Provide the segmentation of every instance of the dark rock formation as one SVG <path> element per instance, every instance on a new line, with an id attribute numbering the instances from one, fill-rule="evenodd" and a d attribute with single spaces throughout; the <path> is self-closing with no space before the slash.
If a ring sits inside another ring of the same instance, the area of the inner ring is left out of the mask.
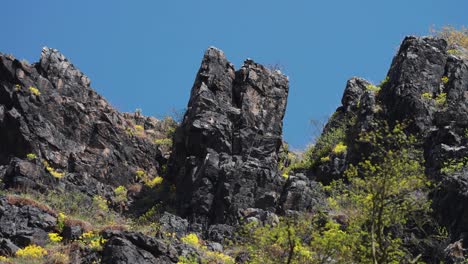
<path id="1" fill-rule="evenodd" d="M 228 223 L 236 223 L 242 209 L 251 208 L 259 208 L 274 212 L 280 205 L 282 189 L 285 181 L 278 172 L 278 152 L 281 145 L 282 125 L 288 92 L 288 78 L 277 71 L 272 71 L 250 60 L 246 60 L 240 70 L 235 71 L 234 66 L 228 62 L 222 51 L 210 47 L 206 52 L 192 90 L 188 108 L 182 123 L 176 132 L 172 160 L 170 164 L 170 174 L 177 190 L 177 209 L 179 214 L 201 224 Z"/>
<path id="2" fill-rule="evenodd" d="M 436 187 L 431 193 L 435 218 L 440 224 L 448 229 L 450 241 L 457 245 L 462 245 L 466 248 L 466 241 L 468 232 L 467 209 L 468 163 L 468 64 L 466 57 L 447 53 L 447 43 L 442 39 L 427 37 L 405 37 L 382 85 L 371 87 L 369 82 L 355 77 L 348 82 L 343 96 L 342 103 L 325 127 L 324 134 L 341 127 L 345 124 L 346 136 L 342 139 L 348 147 L 346 153 L 338 157 L 333 153 L 329 155 L 329 161 L 317 163 L 309 173 L 314 179 L 327 183 L 332 179 L 340 178 L 349 164 L 358 162 L 362 156 L 366 156 L 371 151 L 359 142 L 358 137 L 361 132 L 373 130 L 383 120 L 391 125 L 400 122 L 409 123 L 408 132 L 417 136 L 423 144 L 426 172 L 435 183 Z M 422 241 L 418 247 L 419 253 L 423 252 L 422 258 L 427 260 L 440 253 L 434 249 L 424 248 L 423 244 L 438 246 L 430 241 Z M 355 118 L 351 123 L 350 117 Z"/>
<path id="3" fill-rule="evenodd" d="M 186 250 L 196 254 L 195 251 L 182 244 L 173 245 L 163 241 L 136 233 L 128 232 L 111 231 L 103 234 L 103 237 L 109 240 L 105 245 L 102 255 L 102 263 L 113 264 L 140 263 L 144 264 L 147 263 L 177 263 L 179 255 L 182 255 L 182 250 Z M 175 248 L 178 247 L 179 251 Z"/>
<path id="4" fill-rule="evenodd" d="M 98 194 L 111 199 L 116 186 L 135 183 L 135 171 L 142 168 L 150 175 L 158 175 L 161 171 L 161 165 L 167 161 L 152 140 L 164 132 L 160 121 L 150 117 L 144 117 L 139 114 L 121 114 L 109 105 L 107 101 L 90 88 L 90 80 L 55 49 L 44 48 L 39 62 L 31 65 L 7 55 L 0 54 L 0 177 L 7 188 L 20 188 L 27 187 L 37 190 L 54 189 L 80 191 L 92 195 Z M 55 177 L 45 168 L 44 161 L 57 172 L 64 175 L 60 180 Z M 144 131 L 135 128 L 136 124 L 143 127 Z M 27 159 L 27 154 L 34 154 L 34 157 Z"/>
<path id="5" fill-rule="evenodd" d="M 0 253 L 3 255 L 10 255 L 16 251 L 20 247 L 24 247 L 31 244 L 34 244 L 43 246 L 49 242 L 48 232 L 52 232 L 55 228 L 57 220 L 54 212 L 47 208 L 39 208 L 29 200 L 13 196 L 8 197 L 0 196 L 0 237 L 2 238 L 0 241 Z"/>

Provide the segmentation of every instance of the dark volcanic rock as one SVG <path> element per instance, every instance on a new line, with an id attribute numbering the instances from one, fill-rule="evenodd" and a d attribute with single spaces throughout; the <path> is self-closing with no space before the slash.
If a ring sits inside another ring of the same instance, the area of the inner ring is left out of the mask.
<path id="1" fill-rule="evenodd" d="M 279 174 L 277 168 L 278 152 L 281 145 L 282 125 L 288 92 L 288 78 L 277 71 L 272 71 L 250 60 L 246 60 L 240 70 L 235 71 L 233 65 L 228 62 L 222 51 L 210 47 L 206 52 L 192 90 L 188 108 L 183 121 L 176 133 L 172 160 L 169 167 L 172 180 L 176 185 L 178 214 L 203 224 L 224 223 L 235 223 L 239 215 L 239 210 L 251 207 L 261 208 L 270 211 L 275 211 L 279 204 L 284 179 Z"/>
<path id="2" fill-rule="evenodd" d="M 134 263 L 178 263 L 179 256 L 189 254 L 196 256 L 198 256 L 198 252 L 193 248 L 177 241 L 170 242 L 146 236 L 140 233 L 133 232 L 105 231 L 102 236 L 108 240 L 105 245 L 102 254 L 102 263 L 114 264 L 115 263 L 127 264 Z"/>
<path id="3" fill-rule="evenodd" d="M 445 67 L 447 59 L 446 49 L 447 45 L 446 41 L 442 39 L 432 38 L 428 38 L 406 37 L 401 45 L 398 53 L 393 60 L 391 67 L 388 73 L 388 82 L 382 87 L 381 96 L 382 101 L 388 112 L 390 121 L 410 119 L 414 121 L 413 125 L 417 132 L 425 132 L 432 124 L 433 114 L 435 109 L 422 98 L 422 93 L 429 93 L 431 97 L 439 94 L 443 92 L 443 83 L 441 79 L 445 74 Z"/>
<path id="4" fill-rule="evenodd" d="M 161 121 L 136 114 L 120 114 L 90 87 L 90 80 L 55 49 L 44 48 L 39 62 L 31 65 L 17 60 L 11 56 L 0 54 L 0 163 L 4 168 L 4 182 L 7 188 L 14 187 L 29 187 L 42 191 L 52 188 L 85 192 L 90 195 L 98 194 L 111 199 L 115 186 L 135 183 L 135 170 L 144 169 L 148 175 L 157 175 L 161 173 L 161 165 L 165 163 L 166 159 L 152 139 L 160 134 Z M 44 167 L 44 160 L 56 171 L 65 174 L 61 179 L 54 178 Z M 27 161 L 25 156 L 31 152 L 37 157 Z M 136 130 L 136 125 L 144 127 L 144 131 Z"/>
<path id="5" fill-rule="evenodd" d="M 2 196 L 0 198 L 0 237 L 4 238 L 0 245 L 0 251 L 7 252 L 16 250 L 18 246 L 20 247 L 24 247 L 31 244 L 34 244 L 43 246 L 49 242 L 48 233 L 54 231 L 56 224 L 56 218 L 55 213 L 46 208 L 39 208 L 32 202 L 30 200 L 13 196 L 10 197 Z"/>

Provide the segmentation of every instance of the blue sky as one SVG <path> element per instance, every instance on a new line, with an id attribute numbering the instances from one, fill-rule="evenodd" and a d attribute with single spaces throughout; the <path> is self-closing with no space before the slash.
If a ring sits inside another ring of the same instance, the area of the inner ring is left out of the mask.
<path id="1" fill-rule="evenodd" d="M 455 26 L 468 25 L 468 0 L 435 1 L 431 0 L 354 0 L 304 1 L 248 0 L 225 1 L 221 0 L 170 0 L 166 1 L 144 0 L 135 1 L 111 0 L 82 0 L 78 1 L 48 0 L 11 0 L 2 2 L 2 16 L 3 24 L 0 42 L 0 52 L 9 53 L 32 62 L 37 61 L 43 46 L 57 48 L 92 79 L 92 87 L 107 98 L 120 111 L 133 111 L 140 107 L 144 114 L 162 117 L 185 108 L 193 82 L 205 49 L 210 46 L 215 46 L 223 50 L 227 56 L 238 68 L 246 57 L 264 64 L 280 64 L 290 79 L 290 93 L 284 128 L 284 138 L 295 148 L 304 148 L 312 139 L 312 129 L 309 120 L 322 118 L 331 114 L 339 106 L 346 80 L 353 76 L 360 76 L 377 83 L 385 77 L 393 56 L 405 35 L 427 35 L 432 24 L 438 27 L 449 24 Z"/>

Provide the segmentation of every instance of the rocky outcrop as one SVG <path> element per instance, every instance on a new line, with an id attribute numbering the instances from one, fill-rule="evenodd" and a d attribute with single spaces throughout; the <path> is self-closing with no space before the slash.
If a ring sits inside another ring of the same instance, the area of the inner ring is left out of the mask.
<path id="1" fill-rule="evenodd" d="M 435 183 L 435 187 L 430 193 L 434 215 L 438 222 L 449 230 L 449 241 L 465 247 L 468 236 L 466 213 L 468 209 L 465 205 L 467 201 L 468 131 L 468 62 L 464 51 L 456 47 L 448 47 L 445 40 L 431 37 L 410 37 L 404 39 L 384 81 L 379 86 L 373 86 L 368 82 L 359 78 L 353 78 L 348 81 L 341 104 L 325 127 L 323 136 L 337 128 L 345 130 L 345 136 L 340 139 L 348 146 L 347 151 L 340 155 L 332 153 L 323 161 L 315 163 L 309 174 L 313 178 L 325 183 L 331 179 L 341 178 L 348 165 L 358 162 L 362 155 L 366 156 L 371 151 L 359 143 L 358 136 L 362 131 L 371 131 L 378 125 L 378 121 L 384 121 L 392 125 L 399 121 L 408 124 L 408 132 L 417 136 L 424 146 L 415 146 L 424 150 L 426 173 Z M 447 52 L 448 49 L 457 49 L 457 52 Z M 425 250 L 423 245 L 418 252 Z"/>
<path id="2" fill-rule="evenodd" d="M 278 172 L 278 152 L 282 142 L 282 122 L 285 111 L 288 92 L 288 79 L 278 71 L 273 71 L 248 59 L 237 72 L 221 51 L 215 48 L 209 48 L 205 54 L 193 87 L 185 116 L 175 135 L 172 160 L 170 164 L 169 173 L 176 186 L 177 198 L 177 210 L 179 214 L 201 224 L 236 223 L 243 208 L 258 208 L 274 212 L 281 206 L 281 197 L 285 180 Z"/>
<path id="3" fill-rule="evenodd" d="M 7 256 L 13 255 L 20 247 L 24 247 L 28 245 L 33 244 L 44 246 L 49 242 L 48 232 L 52 232 L 55 228 L 57 220 L 56 215 L 50 208 L 38 206 L 37 204 L 30 200 L 14 196 L 0 196 L 0 255 Z"/>
<path id="4" fill-rule="evenodd" d="M 143 170 L 149 175 L 159 175 L 167 157 L 152 140 L 156 138 L 165 137 L 164 122 L 151 117 L 144 117 L 140 113 L 124 114 L 118 112 L 90 87 L 90 80 L 56 49 L 43 48 L 39 63 L 31 64 L 20 61 L 9 55 L 0 54 L 0 176 L 6 188 L 20 188 L 27 187 L 37 190 L 56 189 L 78 191 L 93 195 L 99 195 L 112 199 L 114 187 L 121 185 L 127 186 L 139 181 L 135 176 L 135 170 Z"/>

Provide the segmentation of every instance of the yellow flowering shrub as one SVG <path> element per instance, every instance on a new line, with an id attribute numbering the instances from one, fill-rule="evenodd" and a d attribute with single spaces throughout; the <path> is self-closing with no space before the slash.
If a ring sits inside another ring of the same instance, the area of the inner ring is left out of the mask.
<path id="1" fill-rule="evenodd" d="M 30 86 L 29 89 L 32 94 L 38 96 L 41 94 L 40 92 L 36 87 Z"/>
<path id="2" fill-rule="evenodd" d="M 193 233 L 191 233 L 181 238 L 181 241 L 186 244 L 191 245 L 195 247 L 197 247 L 201 244 L 200 243 L 199 239 L 197 235 Z"/>
<path id="3" fill-rule="evenodd" d="M 343 142 L 339 142 L 333 149 L 333 153 L 338 154 L 346 152 L 347 148 L 347 147 Z"/>
<path id="4" fill-rule="evenodd" d="M 168 138 L 164 138 L 162 139 L 156 139 L 154 140 L 154 144 L 159 145 L 168 146 L 172 146 L 172 139 Z"/>
<path id="5" fill-rule="evenodd" d="M 163 178 L 159 176 L 157 176 L 151 180 L 146 182 L 146 185 L 151 188 L 152 188 L 159 185 L 163 182 Z"/>
<path id="6" fill-rule="evenodd" d="M 102 236 L 101 236 L 95 232 L 91 231 L 83 233 L 80 237 L 79 240 L 79 241 L 86 246 L 87 246 L 94 250 L 98 251 L 102 250 L 103 246 L 107 240 L 102 238 Z"/>
<path id="7" fill-rule="evenodd" d="M 63 177 L 65 174 L 66 173 L 56 171 L 53 167 L 51 167 L 49 163 L 45 160 L 43 160 L 43 164 L 48 172 L 54 177 L 59 179 Z"/>
<path id="8" fill-rule="evenodd" d="M 30 245 L 26 247 L 21 249 L 20 249 L 16 252 L 16 256 L 18 257 L 31 259 L 35 259 L 44 257 L 47 253 L 47 250 L 39 246 L 35 245 Z"/>
<path id="9" fill-rule="evenodd" d="M 107 200 L 101 196 L 97 195 L 96 194 L 93 198 L 93 204 L 98 208 L 103 211 L 107 211 L 109 210 L 107 202 Z"/>
<path id="10" fill-rule="evenodd" d="M 33 153 L 30 153 L 26 155 L 27 159 L 29 160 L 33 160 L 37 158 L 37 155 Z"/>
<path id="11" fill-rule="evenodd" d="M 437 105 L 440 106 L 445 106 L 447 97 L 447 94 L 445 93 L 440 93 L 440 94 L 436 96 L 435 100 Z"/>
<path id="12" fill-rule="evenodd" d="M 127 189 L 123 186 L 119 186 L 115 189 L 114 190 L 115 198 L 116 202 L 123 202 L 127 201 Z"/>
<path id="13" fill-rule="evenodd" d="M 447 84 L 449 80 L 450 79 L 446 76 L 443 76 L 441 79 L 442 83 Z"/>
<path id="14" fill-rule="evenodd" d="M 141 125 L 135 125 L 134 127 L 136 131 L 141 132 L 145 131 L 144 130 L 144 127 Z"/>
<path id="15" fill-rule="evenodd" d="M 215 263 L 230 264 L 234 264 L 235 262 L 233 258 L 232 257 L 219 252 L 210 251 L 206 251 L 205 254 L 205 259 L 201 262 L 204 263 Z"/>
<path id="16" fill-rule="evenodd" d="M 428 100 L 432 99 L 432 94 L 428 92 L 424 92 L 426 93 L 421 94 L 421 96 L 423 99 L 427 99 Z"/>
<path id="17" fill-rule="evenodd" d="M 63 237 L 61 236 L 57 233 L 48 233 L 49 239 L 53 242 L 57 243 L 63 240 Z"/>
<path id="18" fill-rule="evenodd" d="M 65 225 L 65 221 L 67 217 L 64 213 L 60 212 L 57 217 L 57 227 L 59 231 L 62 231 Z"/>

